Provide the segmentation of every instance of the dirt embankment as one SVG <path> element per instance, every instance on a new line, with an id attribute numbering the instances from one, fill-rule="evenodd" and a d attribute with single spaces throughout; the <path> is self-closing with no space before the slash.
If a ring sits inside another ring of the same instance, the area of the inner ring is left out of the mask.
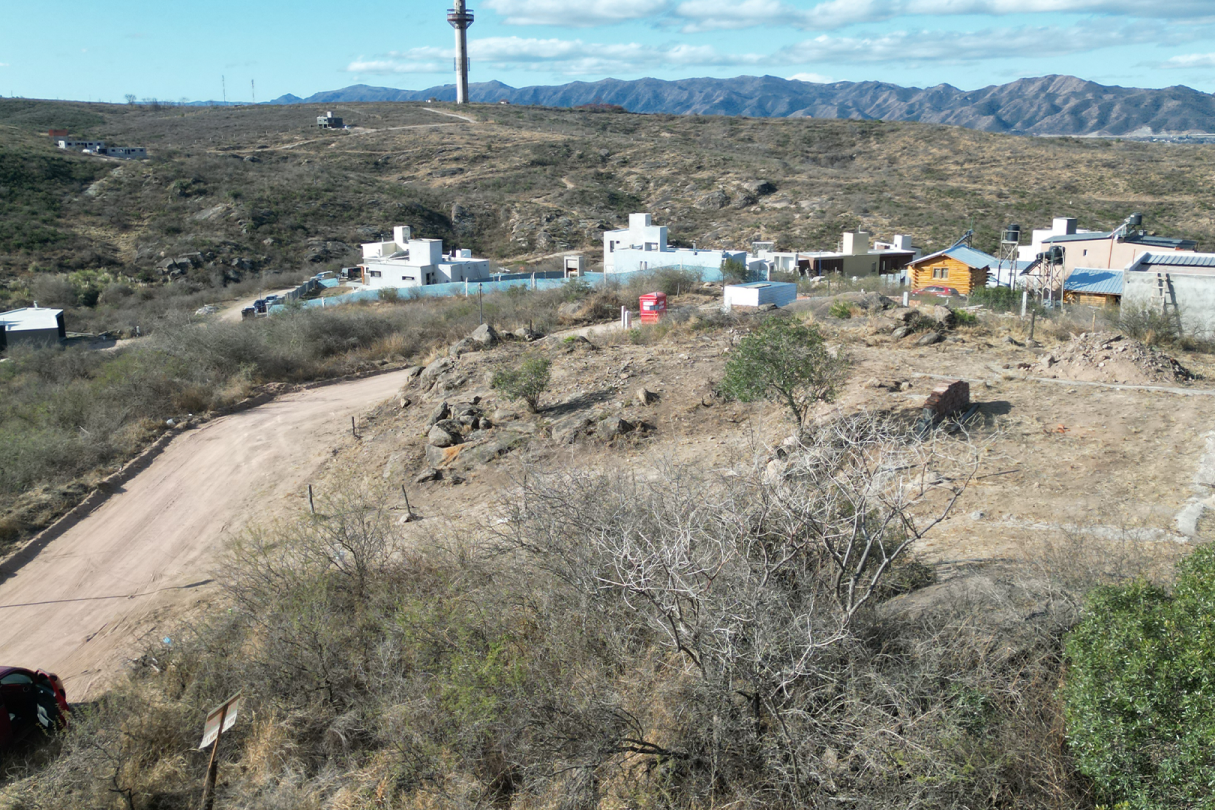
<path id="1" fill-rule="evenodd" d="M 1175 359 L 1138 341 L 1110 332 L 1084 333 L 1040 357 L 1029 369 L 1032 374 L 1053 378 L 1082 381 L 1135 384 L 1172 383 L 1190 381 L 1195 376 Z"/>

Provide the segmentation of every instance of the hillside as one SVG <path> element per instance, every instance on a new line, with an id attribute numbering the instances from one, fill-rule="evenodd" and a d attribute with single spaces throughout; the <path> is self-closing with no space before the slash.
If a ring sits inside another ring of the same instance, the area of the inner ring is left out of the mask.
<path id="1" fill-rule="evenodd" d="M 1215 247 L 1215 146 L 1021 138 L 920 123 L 646 115 L 473 104 L 464 110 L 475 122 L 452 118 L 446 105 L 379 103 L 331 105 L 354 129 L 322 133 L 310 127 L 319 105 L 172 109 L 3 99 L 0 110 L 0 307 L 30 300 L 30 283 L 47 273 L 70 273 L 95 301 L 108 284 L 168 280 L 165 258 L 194 254 L 190 268 L 173 274 L 198 289 L 220 287 L 257 273 L 316 271 L 357 261 L 359 244 L 401 223 L 501 262 L 519 262 L 580 249 L 597 257 L 603 229 L 619 226 L 631 211 L 652 211 L 677 243 L 743 248 L 762 237 L 786 249 L 834 249 L 843 230 L 864 229 L 881 236 L 909 232 L 925 250 L 946 246 L 973 224 L 979 248 L 994 249 L 999 228 L 1010 221 L 1041 228 L 1053 215 L 1076 215 L 1083 227 L 1110 228 L 1132 211 L 1143 211 L 1152 231 L 1196 238 L 1204 249 Z M 62 153 L 43 133 L 50 126 L 68 126 L 73 134 L 150 147 L 151 160 L 135 163 Z"/>
<path id="2" fill-rule="evenodd" d="M 842 82 L 819 84 L 768 76 L 742 76 L 729 79 L 701 78 L 666 81 L 648 78 L 630 81 L 612 80 L 514 88 L 496 81 L 470 84 L 470 97 L 477 102 L 573 107 L 593 103 L 617 104 L 632 112 L 651 113 L 908 121 L 948 124 L 991 132 L 1040 135 L 1092 135 L 1115 136 L 1215 132 L 1215 96 L 1182 86 L 1156 89 L 1110 87 L 1070 76 L 1051 75 L 966 91 L 945 84 L 923 89 L 880 82 Z M 272 104 L 395 101 L 455 100 L 454 84 L 415 91 L 357 85 L 315 94 L 305 99 L 285 95 Z"/>

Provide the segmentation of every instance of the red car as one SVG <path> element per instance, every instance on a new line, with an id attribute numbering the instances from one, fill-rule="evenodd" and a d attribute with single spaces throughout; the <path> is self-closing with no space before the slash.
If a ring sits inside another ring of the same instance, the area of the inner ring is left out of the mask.
<path id="1" fill-rule="evenodd" d="M 915 290 L 911 294 L 916 296 L 960 297 L 960 293 L 955 288 L 934 285 Z"/>
<path id="2" fill-rule="evenodd" d="M 50 733 L 67 725 L 68 714 L 70 710 L 62 681 L 57 675 L 39 670 L 0 666 L 0 750 L 23 739 L 36 729 L 40 729 L 45 733 Z"/>

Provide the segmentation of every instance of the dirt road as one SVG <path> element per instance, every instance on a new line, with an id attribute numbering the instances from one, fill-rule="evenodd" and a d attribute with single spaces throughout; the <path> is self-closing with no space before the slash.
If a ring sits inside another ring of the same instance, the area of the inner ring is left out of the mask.
<path id="1" fill-rule="evenodd" d="M 261 407 L 215 420 L 176 438 L 156 460 L 90 516 L 49 544 L 0 586 L 0 659 L 1 663 L 49 669 L 64 678 L 70 700 L 84 700 L 98 691 L 138 649 L 143 637 L 160 638 L 165 632 L 160 619 L 198 599 L 200 593 L 211 587 L 212 562 L 225 541 L 255 521 L 291 509 L 305 508 L 307 483 L 335 448 L 352 441 L 349 417 L 366 411 L 394 393 L 404 382 L 401 372 L 291 394 Z"/>

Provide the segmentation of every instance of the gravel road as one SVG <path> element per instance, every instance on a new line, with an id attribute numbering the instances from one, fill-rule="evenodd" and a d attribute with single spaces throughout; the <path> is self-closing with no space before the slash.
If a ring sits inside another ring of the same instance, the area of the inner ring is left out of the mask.
<path id="1" fill-rule="evenodd" d="M 252 523 L 268 520 L 291 509 L 306 508 L 306 485 L 336 447 L 351 440 L 350 419 L 391 396 L 405 382 L 402 373 L 396 372 L 291 394 L 254 409 L 220 418 L 179 435 L 149 466 L 88 517 L 49 544 L 0 585 L 0 664 L 44 668 L 63 676 L 71 701 L 91 698 L 139 651 L 143 638 L 160 639 L 168 629 L 165 622 L 212 588 L 212 565 L 223 543 Z"/>

